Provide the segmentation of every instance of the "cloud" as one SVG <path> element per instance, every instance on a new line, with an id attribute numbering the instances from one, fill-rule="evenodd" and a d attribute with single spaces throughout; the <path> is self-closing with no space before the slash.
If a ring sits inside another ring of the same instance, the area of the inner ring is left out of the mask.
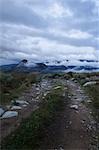
<path id="1" fill-rule="evenodd" d="M 57 3 L 53 3 L 51 7 L 49 9 L 49 15 L 55 18 L 60 17 L 66 17 L 70 16 L 68 17 L 73 16 L 72 10 L 71 12 L 68 8 L 64 8 L 61 4 Z"/>
<path id="2" fill-rule="evenodd" d="M 30 60 L 31 62 L 36 61 L 43 61 L 48 60 L 50 61 L 55 60 L 59 60 L 68 59 L 74 62 L 80 59 L 90 59 L 99 60 L 99 52 L 98 54 L 99 48 L 99 33 L 98 26 L 99 22 L 96 11 L 99 5 L 97 0 L 75 0 L 75 4 L 73 0 L 55 0 L 53 3 L 53 0 L 46 0 L 45 2 L 42 0 L 24 0 L 20 1 L 16 0 L 1 0 L 0 3 L 2 5 L 2 9 L 0 11 L 1 16 L 0 23 L 0 28 L 1 32 L 0 38 L 1 44 L 0 42 L 1 59 L 3 63 L 6 62 L 6 63 L 14 61 L 18 61 L 21 59 L 26 58 Z"/>
<path id="3" fill-rule="evenodd" d="M 93 37 L 94 36 L 89 33 L 85 32 L 75 29 L 71 29 L 70 31 L 66 31 L 66 33 L 64 30 L 54 29 L 49 29 L 49 32 L 57 36 L 61 36 L 70 38 L 79 39 L 88 39 Z"/>

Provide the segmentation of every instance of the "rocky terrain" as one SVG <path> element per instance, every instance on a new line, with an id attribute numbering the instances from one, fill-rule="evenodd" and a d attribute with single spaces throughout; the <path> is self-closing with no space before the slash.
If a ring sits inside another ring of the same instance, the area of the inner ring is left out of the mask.
<path id="1" fill-rule="evenodd" d="M 97 117 L 94 117 L 93 112 L 93 108 L 89 106 L 92 105 L 92 100 L 86 91 L 85 88 L 92 85 L 98 84 L 99 79 L 97 76 L 93 79 L 89 80 L 87 76 L 86 80 L 80 77 L 80 83 L 78 76 L 74 75 L 74 77 L 70 77 L 63 75 L 59 77 L 55 76 L 47 76 L 46 74 L 46 77 L 42 77 L 41 81 L 37 83 L 33 83 L 31 87 L 23 92 L 20 97 L 14 100 L 13 100 L 6 105 L 0 107 L 0 116 L 1 124 L 0 128 L 1 134 L 1 139 L 0 139 L 2 147 L 0 148 L 12 149 L 16 149 L 16 147 L 12 147 L 16 145 L 14 142 L 17 136 L 21 133 L 23 129 L 18 131 L 23 121 L 30 117 L 31 120 L 30 116 L 37 111 L 42 107 L 42 103 L 45 103 L 48 95 L 53 91 L 58 91 L 58 94 L 61 90 L 62 88 L 61 96 L 63 96 L 59 99 L 64 102 L 64 106 L 61 111 L 57 111 L 56 115 L 54 117 L 51 122 L 47 123 L 49 121 L 45 121 L 46 126 L 44 128 L 40 127 L 41 133 L 42 136 L 38 140 L 40 144 L 34 145 L 33 146 L 33 141 L 31 141 L 32 145 L 28 148 L 32 150 L 34 148 L 38 149 L 73 150 L 89 150 L 97 150 L 99 145 L 99 135 L 98 137 L 99 129 L 99 123 Z M 27 139 L 24 141 L 26 147 L 28 144 L 28 140 Z M 24 146 L 21 144 L 19 148 L 24 149 Z M 19 144 L 21 139 L 18 138 L 17 145 Z M 30 138 L 31 140 L 31 134 L 29 134 Z M 11 136 L 11 141 L 6 139 L 10 139 Z M 51 101 L 51 96 L 49 100 Z M 31 123 L 29 126 L 30 126 L 31 129 Z M 26 132 L 28 131 L 23 131 Z"/>

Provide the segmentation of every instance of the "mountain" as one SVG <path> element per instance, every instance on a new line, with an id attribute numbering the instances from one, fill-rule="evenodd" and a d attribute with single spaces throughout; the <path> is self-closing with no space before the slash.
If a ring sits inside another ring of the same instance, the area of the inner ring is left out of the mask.
<path id="1" fill-rule="evenodd" d="M 18 64 L 5 65 L 1 66 L 0 65 L 0 70 L 4 72 L 9 72 L 13 71 L 20 72 L 33 72 L 31 71 L 43 72 L 47 73 L 48 72 L 59 72 L 63 71 L 70 72 L 68 71 L 77 72 L 84 71 L 82 72 L 87 71 L 99 71 L 99 67 L 85 66 L 67 66 L 67 67 L 63 65 L 58 66 L 52 65 L 54 66 L 48 66 L 42 63 L 43 64 L 37 64 L 34 66 L 29 67 L 25 66 L 19 66 L 18 68 Z"/>
<path id="2" fill-rule="evenodd" d="M 41 72 L 47 73 L 50 72 L 70 72 L 68 71 L 75 72 L 79 72 L 83 71 L 81 72 L 91 71 L 89 72 L 94 71 L 99 71 L 99 67 L 95 66 L 94 67 L 89 65 L 86 65 L 82 62 L 81 64 L 83 65 L 68 65 L 70 64 L 65 65 L 61 65 L 62 63 L 58 61 L 55 61 L 55 65 L 54 63 L 50 65 L 50 63 L 36 63 L 33 65 L 29 66 L 27 63 L 28 61 L 24 59 L 17 64 L 13 64 L 0 66 L 0 70 L 6 72 L 16 71 L 17 72 L 34 72 L 32 71 Z M 83 61 L 82 59 L 81 61 Z"/>

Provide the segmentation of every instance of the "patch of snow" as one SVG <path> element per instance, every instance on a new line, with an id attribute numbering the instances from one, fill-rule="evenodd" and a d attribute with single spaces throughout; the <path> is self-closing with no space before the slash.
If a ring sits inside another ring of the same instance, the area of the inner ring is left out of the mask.
<path id="1" fill-rule="evenodd" d="M 2 119 L 10 118 L 13 117 L 17 117 L 18 116 L 18 112 L 16 111 L 6 111 L 1 118 Z"/>
<path id="2" fill-rule="evenodd" d="M 96 81 L 89 81 L 91 82 L 86 82 L 83 86 L 85 87 L 89 85 L 93 85 L 96 84 Z"/>

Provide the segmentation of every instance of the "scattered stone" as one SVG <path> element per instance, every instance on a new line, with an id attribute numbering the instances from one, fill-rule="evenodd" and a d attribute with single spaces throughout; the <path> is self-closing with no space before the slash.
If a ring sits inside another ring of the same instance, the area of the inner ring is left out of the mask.
<path id="1" fill-rule="evenodd" d="M 72 123 L 72 121 L 69 121 L 69 125 L 73 124 Z"/>
<path id="2" fill-rule="evenodd" d="M 59 149 L 60 150 L 64 150 L 61 146 Z"/>
<path id="3" fill-rule="evenodd" d="M 91 110 L 89 113 L 92 114 Z"/>
<path id="4" fill-rule="evenodd" d="M 5 119 L 13 117 L 17 117 L 18 116 L 18 112 L 16 111 L 7 111 L 2 115 L 1 119 Z"/>
<path id="5" fill-rule="evenodd" d="M 92 101 L 91 100 L 87 100 L 87 103 L 92 103 Z"/>
<path id="6" fill-rule="evenodd" d="M 73 109 L 78 110 L 78 105 L 71 105 L 70 108 Z"/>
<path id="7" fill-rule="evenodd" d="M 41 89 L 38 87 L 35 89 L 38 91 Z"/>
<path id="8" fill-rule="evenodd" d="M 69 98 L 71 98 L 70 94 L 68 97 Z"/>
<path id="9" fill-rule="evenodd" d="M 22 108 L 23 107 L 17 106 L 12 106 L 11 110 L 21 110 Z"/>
<path id="10" fill-rule="evenodd" d="M 58 86 L 53 89 L 57 90 L 55 89 L 60 89 L 61 87 L 62 86 Z"/>
<path id="11" fill-rule="evenodd" d="M 96 81 L 89 81 L 91 82 L 86 82 L 83 86 L 85 87 L 89 85 L 93 85 L 96 84 Z"/>
<path id="12" fill-rule="evenodd" d="M 76 78 L 71 78 L 71 81 L 74 81 L 75 79 Z"/>
<path id="13" fill-rule="evenodd" d="M 78 81 L 76 80 L 73 81 L 76 83 L 78 83 Z"/>
<path id="14" fill-rule="evenodd" d="M 80 122 L 83 124 L 86 122 L 83 120 Z"/>
<path id="15" fill-rule="evenodd" d="M 22 107 L 27 107 L 27 105 L 25 104 L 23 104 Z"/>
<path id="16" fill-rule="evenodd" d="M 69 126 L 66 126 L 66 128 L 69 128 Z"/>
<path id="17" fill-rule="evenodd" d="M 66 95 L 65 91 L 62 96 L 65 97 Z"/>
<path id="18" fill-rule="evenodd" d="M 0 108 L 0 116 L 2 116 L 2 114 L 6 111 L 2 108 Z"/>
<path id="19" fill-rule="evenodd" d="M 15 102 L 18 106 L 26 104 L 26 105 L 30 104 L 26 101 L 20 100 L 16 100 Z"/>
<path id="20" fill-rule="evenodd" d="M 38 96 L 37 95 L 36 100 L 39 100 L 40 97 Z"/>
<path id="21" fill-rule="evenodd" d="M 87 126 L 88 130 L 91 130 L 92 129 L 91 125 L 89 125 Z"/>
<path id="22" fill-rule="evenodd" d="M 48 93 L 44 93 L 44 98 L 47 94 Z"/>

